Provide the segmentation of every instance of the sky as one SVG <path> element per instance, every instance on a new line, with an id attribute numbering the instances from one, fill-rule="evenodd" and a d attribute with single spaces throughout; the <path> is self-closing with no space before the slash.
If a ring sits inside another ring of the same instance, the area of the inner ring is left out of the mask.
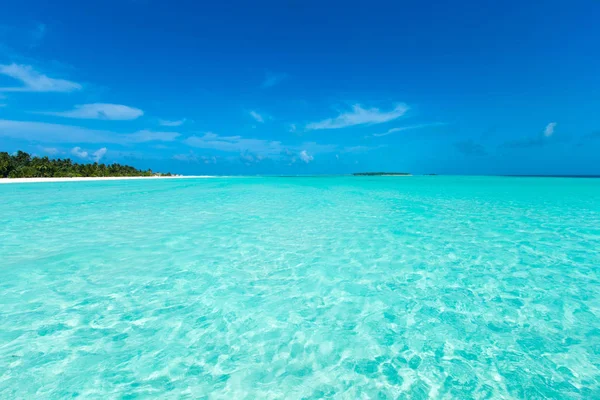
<path id="1" fill-rule="evenodd" d="M 600 1 L 414 1 L 229 1 L 213 2 L 148 0 L 60 1 L 21 0 L 3 3 L 0 14 L 0 151 L 24 150 L 39 156 L 74 159 L 80 162 L 116 162 L 159 171 L 186 174 L 334 174 L 370 171 L 482 175 L 491 174 L 600 175 Z"/>

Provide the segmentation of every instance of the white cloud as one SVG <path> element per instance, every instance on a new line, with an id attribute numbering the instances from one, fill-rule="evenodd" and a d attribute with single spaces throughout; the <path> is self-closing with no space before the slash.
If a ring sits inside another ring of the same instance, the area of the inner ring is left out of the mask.
<path id="1" fill-rule="evenodd" d="M 402 131 L 418 129 L 426 128 L 436 126 L 440 126 L 447 125 L 447 123 L 439 122 L 433 122 L 435 123 L 430 123 L 420 124 L 408 126 L 393 128 L 383 133 L 375 134 L 371 135 L 374 137 L 379 137 L 386 136 L 393 133 Z"/>
<path id="2" fill-rule="evenodd" d="M 96 162 L 98 162 L 103 158 L 107 151 L 107 147 L 103 147 L 93 153 L 92 154 L 92 159 Z"/>
<path id="3" fill-rule="evenodd" d="M 205 156 L 201 156 L 201 160 L 206 164 L 216 164 L 217 162 L 217 160 L 215 156 L 209 157 Z"/>
<path id="4" fill-rule="evenodd" d="M 200 156 L 191 151 L 186 154 L 175 154 L 172 158 L 179 161 L 198 163 L 211 164 L 217 164 L 217 156 L 208 156 L 202 155 Z"/>
<path id="5" fill-rule="evenodd" d="M 171 142 L 178 138 L 181 135 L 177 132 L 166 132 L 145 130 L 141 130 L 134 133 L 127 135 L 127 140 L 130 142 L 134 142 L 138 143 L 145 142 L 156 141 Z"/>
<path id="6" fill-rule="evenodd" d="M 323 153 L 328 153 L 336 151 L 338 149 L 338 145 L 332 144 L 322 144 L 314 142 L 305 142 L 296 147 L 307 151 L 312 154 Z"/>
<path id="7" fill-rule="evenodd" d="M 60 152 L 57 148 L 51 147 L 46 147 L 42 148 L 42 151 L 47 154 L 51 155 L 55 155 L 60 153 Z"/>
<path id="8" fill-rule="evenodd" d="M 207 132 L 202 136 L 191 136 L 183 141 L 188 145 L 194 147 L 208 149 L 213 149 L 228 152 L 243 152 L 248 151 L 254 153 L 258 153 L 272 155 L 280 153 L 283 148 L 281 142 L 260 139 L 246 138 L 239 136 L 221 136 L 211 132 Z"/>
<path id="9" fill-rule="evenodd" d="M 276 85 L 282 81 L 286 78 L 287 78 L 287 74 L 277 74 L 267 73 L 265 79 L 262 84 L 262 87 L 266 88 L 271 87 Z"/>
<path id="10" fill-rule="evenodd" d="M 60 112 L 36 112 L 40 114 L 81 119 L 123 120 L 133 120 L 143 115 L 143 111 L 137 108 L 117 104 L 99 103 L 76 105 L 74 109 L 72 110 Z"/>
<path id="11" fill-rule="evenodd" d="M 26 121 L 0 120 L 0 137 L 6 137 L 16 139 L 40 142 L 43 143 L 105 143 L 128 144 L 156 141 L 171 142 L 181 135 L 176 132 L 158 132 L 147 130 L 143 130 L 132 133 L 126 133 L 124 134 L 111 131 L 101 130 L 95 130 L 77 126 Z"/>
<path id="12" fill-rule="evenodd" d="M 256 121 L 260 123 L 264 123 L 264 119 L 262 115 L 255 111 L 250 111 L 249 113 L 252 118 L 256 120 Z"/>
<path id="13" fill-rule="evenodd" d="M 162 120 L 164 119 L 159 120 L 159 125 L 163 126 L 174 127 L 180 126 L 184 124 L 185 123 L 187 119 L 183 118 L 184 119 L 176 120 Z"/>
<path id="14" fill-rule="evenodd" d="M 550 137 L 554 134 L 555 128 L 557 124 L 556 122 L 551 122 L 545 127 L 544 132 L 544 136 L 546 137 Z"/>
<path id="15" fill-rule="evenodd" d="M 190 154 L 177 154 L 173 155 L 172 159 L 179 161 L 186 161 L 184 162 L 196 161 L 197 159 L 197 157 L 192 153 L 194 152 L 190 152 Z"/>
<path id="16" fill-rule="evenodd" d="M 298 157 L 306 162 L 312 161 L 314 154 L 328 153 L 336 150 L 339 146 L 331 144 L 321 144 L 313 142 L 307 142 L 297 145 L 284 145 L 282 142 L 262 139 L 246 138 L 239 136 L 221 136 L 211 132 L 207 132 L 202 136 L 190 136 L 183 142 L 192 147 L 237 153 L 241 153 L 240 159 L 244 162 L 251 162 L 263 160 L 266 157 L 277 159 L 289 159 L 293 163 Z"/>
<path id="17" fill-rule="evenodd" d="M 86 159 L 87 159 L 88 155 L 88 152 L 83 150 L 79 147 L 75 147 L 71 149 L 71 154 L 79 158 Z"/>
<path id="18" fill-rule="evenodd" d="M 378 124 L 394 120 L 402 116 L 408 111 L 408 107 L 404 104 L 400 104 L 390 111 L 386 112 L 381 111 L 377 108 L 364 109 L 361 105 L 355 104 L 350 112 L 343 113 L 336 117 L 324 120 L 319 122 L 309 123 L 306 127 L 307 130 L 338 129 L 352 126 L 368 124 Z"/>
<path id="19" fill-rule="evenodd" d="M 258 161 L 255 155 L 251 154 L 247 152 L 243 152 L 245 153 L 241 153 L 239 157 L 240 159 L 241 160 L 247 164 L 245 165 L 251 165 L 249 164 L 256 162 L 254 161 Z"/>
<path id="20" fill-rule="evenodd" d="M 289 127 L 289 132 L 293 133 L 296 132 L 297 128 L 298 127 L 294 124 L 290 124 Z"/>
<path id="21" fill-rule="evenodd" d="M 85 160 L 91 159 L 95 162 L 99 162 L 104 156 L 107 152 L 107 148 L 105 147 L 99 149 L 91 154 L 87 151 L 82 149 L 82 148 L 77 146 L 71 149 L 71 153 L 72 155 Z M 55 148 L 51 150 L 56 150 Z"/>
<path id="22" fill-rule="evenodd" d="M 302 150 L 299 154 L 300 159 L 306 163 L 308 163 L 315 159 L 314 158 L 312 155 L 308 154 L 306 150 Z"/>
<path id="23" fill-rule="evenodd" d="M 22 82 L 24 86 L 16 87 L 8 87 L 0 88 L 0 92 L 69 92 L 81 90 L 82 86 L 78 83 L 62 79 L 54 79 L 38 72 L 30 66 L 16 64 L 14 63 L 9 65 L 0 64 L 0 74 L 6 75 Z"/>

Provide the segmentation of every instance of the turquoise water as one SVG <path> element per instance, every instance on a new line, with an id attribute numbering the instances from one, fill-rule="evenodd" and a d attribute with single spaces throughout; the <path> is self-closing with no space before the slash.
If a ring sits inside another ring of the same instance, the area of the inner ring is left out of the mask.
<path id="1" fill-rule="evenodd" d="M 0 399 L 125 398 L 304 399 L 330 398 L 357 399 L 454 399 L 525 398 L 600 399 L 600 179 L 434 177 L 344 178 L 246 178 L 54 183 L 0 185 Z"/>

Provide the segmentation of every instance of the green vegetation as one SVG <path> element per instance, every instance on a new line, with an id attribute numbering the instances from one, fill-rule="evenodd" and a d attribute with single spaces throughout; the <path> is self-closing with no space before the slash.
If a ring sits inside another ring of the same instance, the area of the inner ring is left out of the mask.
<path id="1" fill-rule="evenodd" d="M 151 170 L 143 171 L 130 166 L 117 164 L 117 163 L 109 165 L 96 163 L 83 163 L 85 164 L 74 163 L 69 159 L 50 159 L 47 157 L 33 157 L 29 154 L 19 150 L 16 154 L 11 155 L 6 152 L 0 152 L 0 178 L 19 178 L 42 177 L 110 177 L 133 176 L 152 176 L 156 175 L 165 176 L 171 176 L 170 172 L 166 174 L 155 173 Z"/>

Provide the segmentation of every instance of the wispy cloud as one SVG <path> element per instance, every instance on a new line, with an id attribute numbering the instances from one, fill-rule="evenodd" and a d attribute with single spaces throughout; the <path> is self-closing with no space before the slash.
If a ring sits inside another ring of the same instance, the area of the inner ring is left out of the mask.
<path id="1" fill-rule="evenodd" d="M 303 162 L 308 163 L 309 163 L 314 160 L 314 157 L 307 152 L 306 150 L 302 150 L 299 154 L 299 157 Z"/>
<path id="2" fill-rule="evenodd" d="M 217 164 L 217 157 L 215 156 L 200 156 L 200 158 L 204 164 Z"/>
<path id="3" fill-rule="evenodd" d="M 249 111 L 249 115 L 255 120 L 260 123 L 264 123 L 264 119 L 262 115 L 255 111 Z"/>
<path id="4" fill-rule="evenodd" d="M 82 147 L 75 147 L 71 149 L 71 154 L 76 157 L 83 159 L 87 159 L 88 157 L 88 152 L 80 148 Z"/>
<path id="5" fill-rule="evenodd" d="M 189 153 L 176 154 L 172 156 L 173 159 L 178 161 L 193 162 L 197 161 L 197 158 L 193 152 L 191 152 Z"/>
<path id="6" fill-rule="evenodd" d="M 163 126 L 172 127 L 177 127 L 182 125 L 188 120 L 184 118 L 183 119 L 177 120 L 168 120 L 160 119 L 159 121 L 159 125 Z"/>
<path id="7" fill-rule="evenodd" d="M 63 117 L 69 118 L 84 119 L 119 120 L 133 120 L 143 115 L 143 111 L 137 108 L 131 107 L 125 105 L 102 103 L 94 103 L 90 104 L 76 105 L 73 110 L 58 112 L 35 112 L 39 114 Z"/>
<path id="8" fill-rule="evenodd" d="M 123 134 L 111 131 L 103 130 L 96 130 L 78 126 L 26 121 L 0 120 L 0 137 L 6 137 L 16 139 L 45 143 L 105 143 L 128 144 L 157 141 L 168 142 L 173 141 L 181 135 L 176 132 L 159 132 L 147 130 L 142 130 L 132 133 Z"/>
<path id="9" fill-rule="evenodd" d="M 127 136 L 127 140 L 131 142 L 141 143 L 144 142 L 158 141 L 167 142 L 171 142 L 177 139 L 181 135 L 177 132 L 166 132 L 146 130 L 141 130 L 128 135 Z"/>
<path id="10" fill-rule="evenodd" d="M 553 135 L 557 124 L 556 122 L 551 122 L 547 124 L 544 130 L 544 135 L 545 137 L 549 137 Z"/>
<path id="11" fill-rule="evenodd" d="M 447 123 L 439 122 L 435 122 L 433 123 L 429 123 L 419 124 L 408 126 L 392 128 L 385 132 L 381 133 L 374 134 L 371 136 L 376 137 L 380 137 L 389 135 L 398 132 L 410 130 L 420 129 L 438 126 L 442 126 L 447 125 Z"/>
<path id="12" fill-rule="evenodd" d="M 0 88 L 0 92 L 69 92 L 81 90 L 82 86 L 78 83 L 62 79 L 57 79 L 51 78 L 37 71 L 31 66 L 17 64 L 13 63 L 8 65 L 0 64 L 0 74 L 8 76 L 22 82 L 23 86 L 17 87 L 8 87 Z"/>
<path id="13" fill-rule="evenodd" d="M 324 144 L 313 142 L 305 142 L 297 146 L 286 146 L 286 147 L 295 151 L 305 150 L 311 154 L 331 153 L 337 150 L 339 146 L 335 144 Z"/>
<path id="14" fill-rule="evenodd" d="M 195 163 L 213 164 L 217 164 L 217 157 L 215 156 L 198 155 L 192 151 L 188 153 L 176 154 L 171 157 L 175 160 L 186 162 Z"/>
<path id="15" fill-rule="evenodd" d="M 276 74 L 270 73 L 268 72 L 262 84 L 262 88 L 266 88 L 274 86 L 278 84 L 282 81 L 287 78 L 287 74 Z"/>
<path id="16" fill-rule="evenodd" d="M 454 147 L 461 153 L 467 156 L 483 156 L 487 155 L 487 152 L 482 144 L 474 142 L 473 140 L 467 140 L 463 141 L 454 143 Z"/>
<path id="17" fill-rule="evenodd" d="M 52 155 L 56 155 L 60 153 L 60 152 L 61 151 L 54 147 L 42 147 L 41 150 L 45 153 L 52 156 Z"/>
<path id="18" fill-rule="evenodd" d="M 249 166 L 253 164 L 258 164 L 267 159 L 267 157 L 259 154 L 253 154 L 247 151 L 245 151 L 239 155 L 239 161 L 240 161 L 246 165 Z"/>
<path id="19" fill-rule="evenodd" d="M 92 154 L 92 158 L 95 162 L 99 162 L 105 155 L 107 152 L 107 148 L 105 147 L 103 147 L 93 153 Z"/>
<path id="20" fill-rule="evenodd" d="M 283 148 L 282 143 L 278 141 L 273 141 L 261 139 L 248 138 L 244 138 L 240 136 L 221 136 L 212 132 L 208 132 L 201 136 L 191 136 L 184 140 L 187 145 L 198 148 L 211 149 L 228 152 L 243 152 L 248 151 L 254 153 L 259 153 L 268 155 L 279 154 Z"/>
<path id="21" fill-rule="evenodd" d="M 408 107 L 404 104 L 399 104 L 389 111 L 382 111 L 377 108 L 364 109 L 360 104 L 354 104 L 351 111 L 343 113 L 336 117 L 317 122 L 309 123 L 306 127 L 307 130 L 338 129 L 352 126 L 370 124 L 377 124 L 392 121 L 402 116 L 408 111 Z"/>
<path id="22" fill-rule="evenodd" d="M 71 149 L 70 153 L 74 156 L 86 160 L 93 160 L 94 162 L 98 162 L 104 157 L 107 152 L 107 148 L 105 147 L 99 149 L 91 154 L 87 151 L 82 149 L 82 148 L 77 146 Z"/>
<path id="23" fill-rule="evenodd" d="M 253 163 L 269 158 L 280 161 L 293 163 L 300 159 L 307 163 L 313 160 L 315 154 L 328 153 L 336 151 L 338 145 L 328 144 L 321 144 L 314 142 L 306 142 L 296 145 L 285 145 L 279 141 L 251 138 L 246 138 L 239 136 L 222 136 L 209 132 L 201 136 L 192 136 L 183 141 L 189 146 L 204 149 L 211 149 L 226 152 L 233 152 L 245 155 L 242 161 L 246 163 Z"/>
<path id="24" fill-rule="evenodd" d="M 294 133 L 297 131 L 297 127 L 296 124 L 290 124 L 288 128 L 288 130 L 290 133 Z"/>

